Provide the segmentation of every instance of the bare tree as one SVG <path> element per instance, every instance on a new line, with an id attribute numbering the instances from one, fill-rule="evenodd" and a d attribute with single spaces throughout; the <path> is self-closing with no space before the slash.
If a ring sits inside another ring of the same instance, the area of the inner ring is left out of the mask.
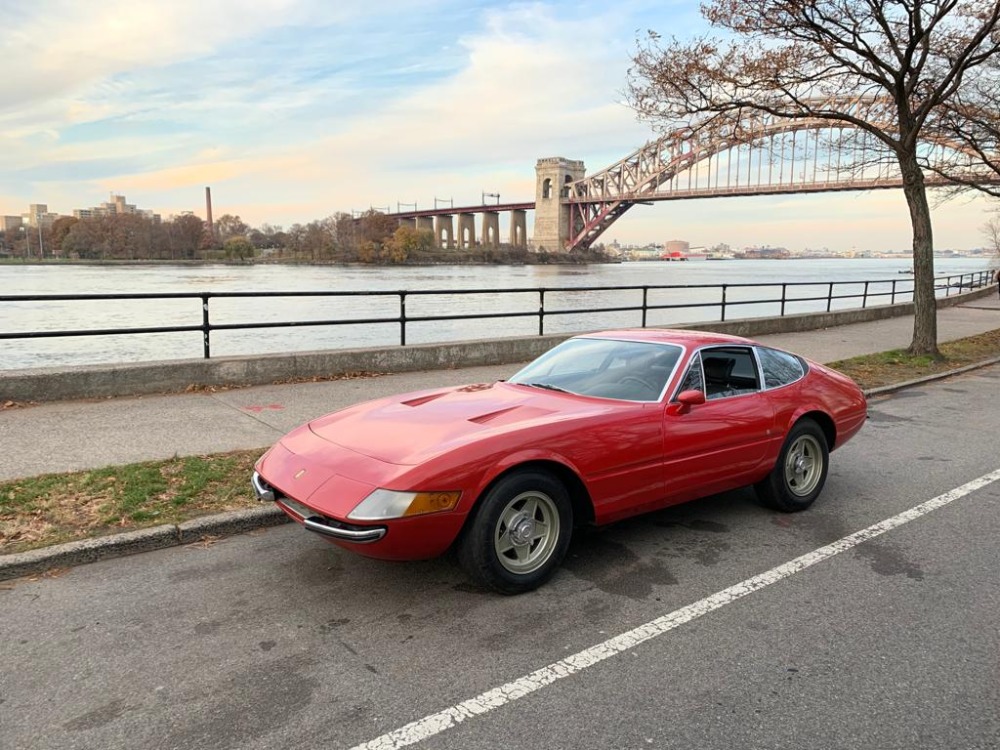
<path id="1" fill-rule="evenodd" d="M 1000 56 L 994 55 L 969 74 L 963 87 L 935 113 L 928 125 L 937 132 L 940 141 L 955 146 L 951 153 L 957 157 L 949 160 L 927 159 L 922 164 L 925 170 L 932 172 L 950 182 L 958 192 L 974 190 L 993 197 L 1000 197 Z"/>
<path id="2" fill-rule="evenodd" d="M 386 243 L 392 236 L 399 224 L 398 220 L 374 209 L 365 212 L 357 219 L 355 229 L 355 236 L 361 243 L 372 242 L 380 246 Z"/>
<path id="3" fill-rule="evenodd" d="M 249 226 L 237 215 L 235 216 L 227 213 L 218 218 L 214 223 L 216 232 L 220 241 L 224 243 L 229 238 L 242 236 L 245 237 L 249 231 Z"/>
<path id="4" fill-rule="evenodd" d="M 333 254 L 334 242 L 332 234 L 324 221 L 315 220 L 304 226 L 301 251 L 314 261 L 327 260 Z"/>
<path id="5" fill-rule="evenodd" d="M 990 251 L 989 268 L 993 273 L 1000 273 L 1000 215 L 995 214 L 983 227 L 982 231 L 987 243 L 986 248 Z M 1000 284 L 1000 277 L 996 280 Z"/>
<path id="6" fill-rule="evenodd" d="M 184 214 L 172 220 L 170 230 L 171 250 L 176 251 L 181 259 L 192 259 L 196 257 L 202 237 L 205 233 L 205 222 L 200 218 L 192 214 Z"/>
<path id="7" fill-rule="evenodd" d="M 949 104 L 962 98 L 973 72 L 990 62 L 1000 46 L 1000 3 L 992 0 L 713 0 L 702 5 L 702 13 L 713 27 L 727 32 L 724 39 L 706 36 L 684 43 L 675 39 L 666 44 L 655 32 L 637 47 L 629 77 L 628 98 L 638 113 L 666 130 L 689 126 L 689 136 L 720 134 L 752 141 L 753 126 L 763 117 L 829 121 L 866 134 L 898 162 L 911 221 L 916 310 L 910 353 L 938 356 L 932 227 L 921 155 L 940 135 L 937 122 Z"/>

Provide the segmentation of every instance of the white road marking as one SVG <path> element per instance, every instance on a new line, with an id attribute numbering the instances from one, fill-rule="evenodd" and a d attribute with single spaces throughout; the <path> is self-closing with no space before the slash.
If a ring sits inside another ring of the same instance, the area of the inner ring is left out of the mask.
<path id="1" fill-rule="evenodd" d="M 737 600 L 949 504 L 1000 479 L 1000 468 L 905 511 L 702 599 L 531 673 L 357 746 L 351 750 L 393 750 L 415 744 L 445 731 L 470 718 L 482 715 L 502 707 L 559 680 L 575 674 Z"/>

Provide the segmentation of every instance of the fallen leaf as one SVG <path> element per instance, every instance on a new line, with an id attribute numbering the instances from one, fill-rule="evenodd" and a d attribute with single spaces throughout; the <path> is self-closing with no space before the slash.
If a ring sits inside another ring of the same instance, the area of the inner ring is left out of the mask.
<path id="1" fill-rule="evenodd" d="M 195 547 L 203 549 L 210 547 L 216 542 L 220 540 L 221 537 L 217 535 L 204 535 L 197 541 L 186 545 L 188 548 Z"/>

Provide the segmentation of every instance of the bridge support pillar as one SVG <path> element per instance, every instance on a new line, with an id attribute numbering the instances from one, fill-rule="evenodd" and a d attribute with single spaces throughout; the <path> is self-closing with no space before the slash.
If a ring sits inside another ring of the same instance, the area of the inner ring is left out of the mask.
<path id="1" fill-rule="evenodd" d="M 424 230 L 434 232 L 434 222 L 433 217 L 427 216 L 416 217 L 416 230 Z"/>
<path id="2" fill-rule="evenodd" d="M 543 249 L 549 252 L 564 252 L 569 239 L 571 214 L 569 205 L 563 202 L 568 196 L 568 183 L 585 178 L 585 167 L 583 162 L 557 157 L 539 159 L 536 164 L 536 199 L 533 246 L 535 250 Z"/>
<path id="3" fill-rule="evenodd" d="M 474 249 L 476 244 L 475 235 L 475 215 L 470 213 L 462 213 L 458 215 L 458 224 L 457 228 L 458 234 L 458 239 L 457 244 L 459 249 Z"/>
<path id="4" fill-rule="evenodd" d="M 398 222 L 400 226 L 406 226 L 412 228 L 417 228 L 417 220 L 414 218 L 399 218 Z"/>
<path id="5" fill-rule="evenodd" d="M 435 218 L 434 228 L 437 247 L 441 248 L 452 249 L 455 247 L 454 238 L 454 230 L 453 217 L 450 215 L 440 215 Z"/>
<path id="6" fill-rule="evenodd" d="M 512 247 L 522 249 L 527 247 L 526 218 L 526 210 L 516 209 L 511 211 L 510 236 L 509 242 Z"/>
<path id="7" fill-rule="evenodd" d="M 500 243 L 499 216 L 499 212 L 484 212 L 482 215 L 482 223 L 481 240 L 483 247 L 498 248 Z"/>

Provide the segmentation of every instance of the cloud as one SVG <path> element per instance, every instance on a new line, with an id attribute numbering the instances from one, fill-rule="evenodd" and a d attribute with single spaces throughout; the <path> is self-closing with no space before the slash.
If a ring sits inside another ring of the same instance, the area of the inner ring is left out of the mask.
<path id="1" fill-rule="evenodd" d="M 72 92 L 121 73 L 203 56 L 231 41 L 251 37 L 273 26 L 311 22 L 327 23 L 350 16 L 346 4 L 300 2 L 296 0 L 256 0 L 252 4 L 237 0 L 172 0 L 168 3 L 153 0 L 134 0 L 128 3 L 80 3 L 75 0 L 50 0 L 46 2 L 19 5 L 16 23 L 9 23 L 0 28 L 0 45 L 5 51 L 6 74 L 0 82 L 0 106 L 12 109 Z"/>
<path id="2" fill-rule="evenodd" d="M 405 200 L 430 204 L 435 194 L 455 196 L 460 201 L 479 199 L 481 190 L 501 190 L 512 199 L 530 200 L 534 193 L 534 163 L 537 158 L 565 152 L 572 157 L 587 156 L 595 141 L 603 145 L 595 159 L 613 160 L 648 136 L 627 108 L 615 102 L 622 75 L 623 50 L 606 37 L 614 15 L 583 14 L 584 20 L 567 22 L 546 6 L 532 5 L 485 12 L 477 21 L 478 29 L 460 36 L 449 55 L 458 62 L 455 73 L 416 80 L 420 85 L 385 91 L 368 111 L 331 121 L 332 133 L 309 140 L 290 122 L 262 134 L 254 150 L 205 144 L 200 158 L 187 157 L 184 163 L 133 174 L 112 174 L 103 183 L 148 192 L 193 188 L 211 180 L 245 207 L 267 205 L 270 201 L 253 201 L 242 178 L 258 186 L 265 179 L 275 194 L 305 195 L 304 184 L 332 211 Z M 315 82 L 312 94 L 322 97 L 322 88 L 337 84 L 336 77 Z M 221 111 L 225 112 L 230 95 L 238 102 L 240 94 L 223 91 Z M 400 59 L 398 67 L 407 71 L 420 68 Z M 587 75 L 572 61 L 586 59 Z M 204 157 L 215 150 L 224 157 L 216 160 Z M 254 216 L 253 221 L 277 220 L 272 217 Z"/>
<path id="3" fill-rule="evenodd" d="M 491 11 L 486 16 L 482 30 L 459 39 L 468 63 L 455 75 L 409 93 L 314 145 L 316 165 L 336 166 L 336 174 L 346 175 L 362 200 L 365 186 L 377 191 L 368 198 L 376 204 L 417 196 L 428 205 L 440 189 L 472 199 L 499 180 L 519 192 L 520 199 L 529 200 L 534 196 L 534 165 L 537 158 L 558 155 L 588 159 L 593 170 L 631 150 L 651 134 L 636 122 L 632 112 L 614 100 L 622 83 L 624 51 L 608 40 L 608 29 L 614 22 L 611 14 L 567 21 L 544 6 L 521 6 L 509 12 Z M 356 178 L 374 174 L 379 178 L 358 184 Z"/>
<path id="4" fill-rule="evenodd" d="M 629 0 L 611 5 L 586 0 L 533 2 L 426 0 L 418 11 L 402 0 L 263 0 L 249 4 L 239 0 L 140 0 L 124 5 L 82 5 L 74 0 L 41 0 L 29 5 L 0 0 L 0 12 L 19 21 L 0 27 L 0 44 L 5 52 L 5 75 L 0 81 L 0 150 L 6 155 L 0 183 L 6 213 L 21 213 L 29 202 L 45 202 L 62 213 L 103 200 L 107 190 L 126 193 L 130 201 L 165 214 L 202 207 L 204 185 L 212 185 L 217 213 L 238 213 L 251 224 L 306 222 L 338 211 L 451 198 L 459 205 L 479 202 L 482 191 L 500 192 L 504 201 L 533 199 L 535 159 L 554 155 L 584 160 L 592 173 L 616 161 L 655 135 L 620 101 L 636 30 L 649 27 L 682 35 L 698 28 L 694 3 Z M 604 236 L 633 240 L 681 236 L 703 245 L 755 235 L 772 244 L 812 244 L 814 236 L 859 245 L 877 237 L 909 244 L 907 213 L 898 201 L 872 194 L 683 202 L 634 208 Z M 981 209 L 948 206 L 934 212 L 938 243 L 964 235 L 976 241 Z"/>

